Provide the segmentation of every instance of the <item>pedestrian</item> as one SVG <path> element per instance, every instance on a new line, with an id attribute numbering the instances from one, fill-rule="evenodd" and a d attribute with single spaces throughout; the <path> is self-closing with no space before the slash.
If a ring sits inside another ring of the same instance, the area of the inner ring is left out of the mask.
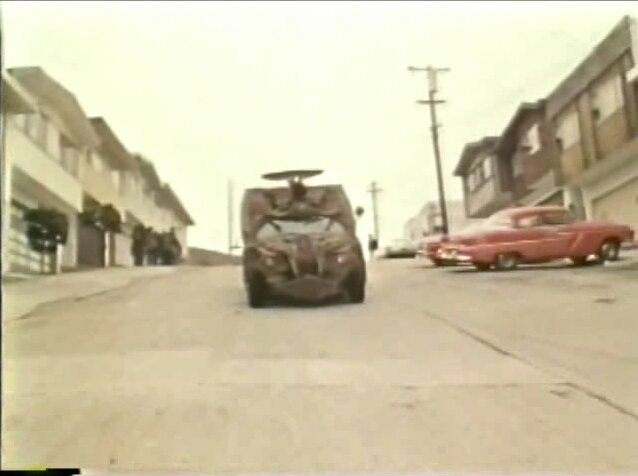
<path id="1" fill-rule="evenodd" d="M 374 255 L 378 247 L 378 242 L 376 238 L 369 234 L 368 245 L 371 261 L 374 257 Z"/>
<path id="2" fill-rule="evenodd" d="M 161 264 L 161 256 L 162 252 L 161 243 L 161 235 L 157 232 L 151 227 L 147 228 L 146 247 L 147 263 L 153 266 Z"/>
<path id="3" fill-rule="evenodd" d="M 136 225 L 133 230 L 132 239 L 131 252 L 133 257 L 134 265 L 137 266 L 142 266 L 144 262 L 146 236 L 146 232 L 145 228 L 141 225 Z"/>

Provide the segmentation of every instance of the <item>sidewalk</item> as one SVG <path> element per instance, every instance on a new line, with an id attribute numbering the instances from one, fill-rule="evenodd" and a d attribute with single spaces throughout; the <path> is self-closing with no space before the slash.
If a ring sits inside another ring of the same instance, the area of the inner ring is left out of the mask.
<path id="1" fill-rule="evenodd" d="M 170 274 L 176 271 L 176 267 L 138 267 L 134 268 L 118 267 L 117 268 L 95 269 L 85 271 L 65 273 L 58 275 L 39 275 L 26 277 L 22 279 L 11 276 L 3 279 L 3 321 L 18 319 L 27 315 L 41 305 L 63 300 L 81 298 L 100 293 L 125 286 L 138 279 L 148 278 Z"/>
<path id="2" fill-rule="evenodd" d="M 605 267 L 613 268 L 630 269 L 638 269 L 638 246 L 632 244 L 632 246 L 624 247 L 620 252 L 620 257 L 618 261 L 605 263 Z"/>

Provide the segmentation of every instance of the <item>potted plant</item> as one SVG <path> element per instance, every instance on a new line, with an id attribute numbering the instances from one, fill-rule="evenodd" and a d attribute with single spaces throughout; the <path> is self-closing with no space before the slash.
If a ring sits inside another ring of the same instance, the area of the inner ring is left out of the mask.
<path id="1" fill-rule="evenodd" d="M 63 213 L 51 208 L 38 208 L 25 211 L 24 219 L 27 223 L 27 237 L 30 248 L 42 255 L 49 254 L 53 256 L 57 256 L 58 245 L 62 245 L 66 244 L 68 236 L 69 222 L 67 216 Z"/>

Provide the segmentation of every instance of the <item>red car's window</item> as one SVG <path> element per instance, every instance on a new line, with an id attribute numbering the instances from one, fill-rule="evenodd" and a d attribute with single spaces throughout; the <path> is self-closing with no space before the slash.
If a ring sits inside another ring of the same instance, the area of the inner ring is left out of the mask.
<path id="1" fill-rule="evenodd" d="M 483 223 L 482 228 L 487 229 L 512 228 L 514 225 L 512 218 L 507 214 L 500 212 L 493 215 L 489 218 Z"/>
<path id="2" fill-rule="evenodd" d="M 574 222 L 574 218 L 572 214 L 565 210 L 566 211 L 561 211 L 545 212 L 543 215 L 543 220 L 546 225 L 561 225 L 570 224 Z"/>
<path id="3" fill-rule="evenodd" d="M 541 216 L 537 214 L 529 215 L 519 218 L 517 222 L 517 226 L 521 228 L 526 228 L 535 227 L 543 225 L 543 220 Z"/>

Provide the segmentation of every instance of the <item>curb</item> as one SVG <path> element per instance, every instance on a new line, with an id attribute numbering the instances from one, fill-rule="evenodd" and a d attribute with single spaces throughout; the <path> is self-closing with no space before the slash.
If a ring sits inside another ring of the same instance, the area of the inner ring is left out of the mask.
<path id="1" fill-rule="evenodd" d="M 61 293 L 57 296 L 46 297 L 40 301 L 24 297 L 16 299 L 18 303 L 13 310 L 8 302 L 12 300 L 10 294 L 5 290 L 3 294 L 3 301 L 5 305 L 2 306 L 3 315 L 2 322 L 9 322 L 25 319 L 36 312 L 40 307 L 72 301 L 79 301 L 90 298 L 94 296 L 125 288 L 138 281 L 148 280 L 171 275 L 176 271 L 171 269 L 171 271 L 146 275 L 120 277 L 107 284 L 98 283 L 93 287 L 85 291 L 79 290 L 75 292 Z"/>

